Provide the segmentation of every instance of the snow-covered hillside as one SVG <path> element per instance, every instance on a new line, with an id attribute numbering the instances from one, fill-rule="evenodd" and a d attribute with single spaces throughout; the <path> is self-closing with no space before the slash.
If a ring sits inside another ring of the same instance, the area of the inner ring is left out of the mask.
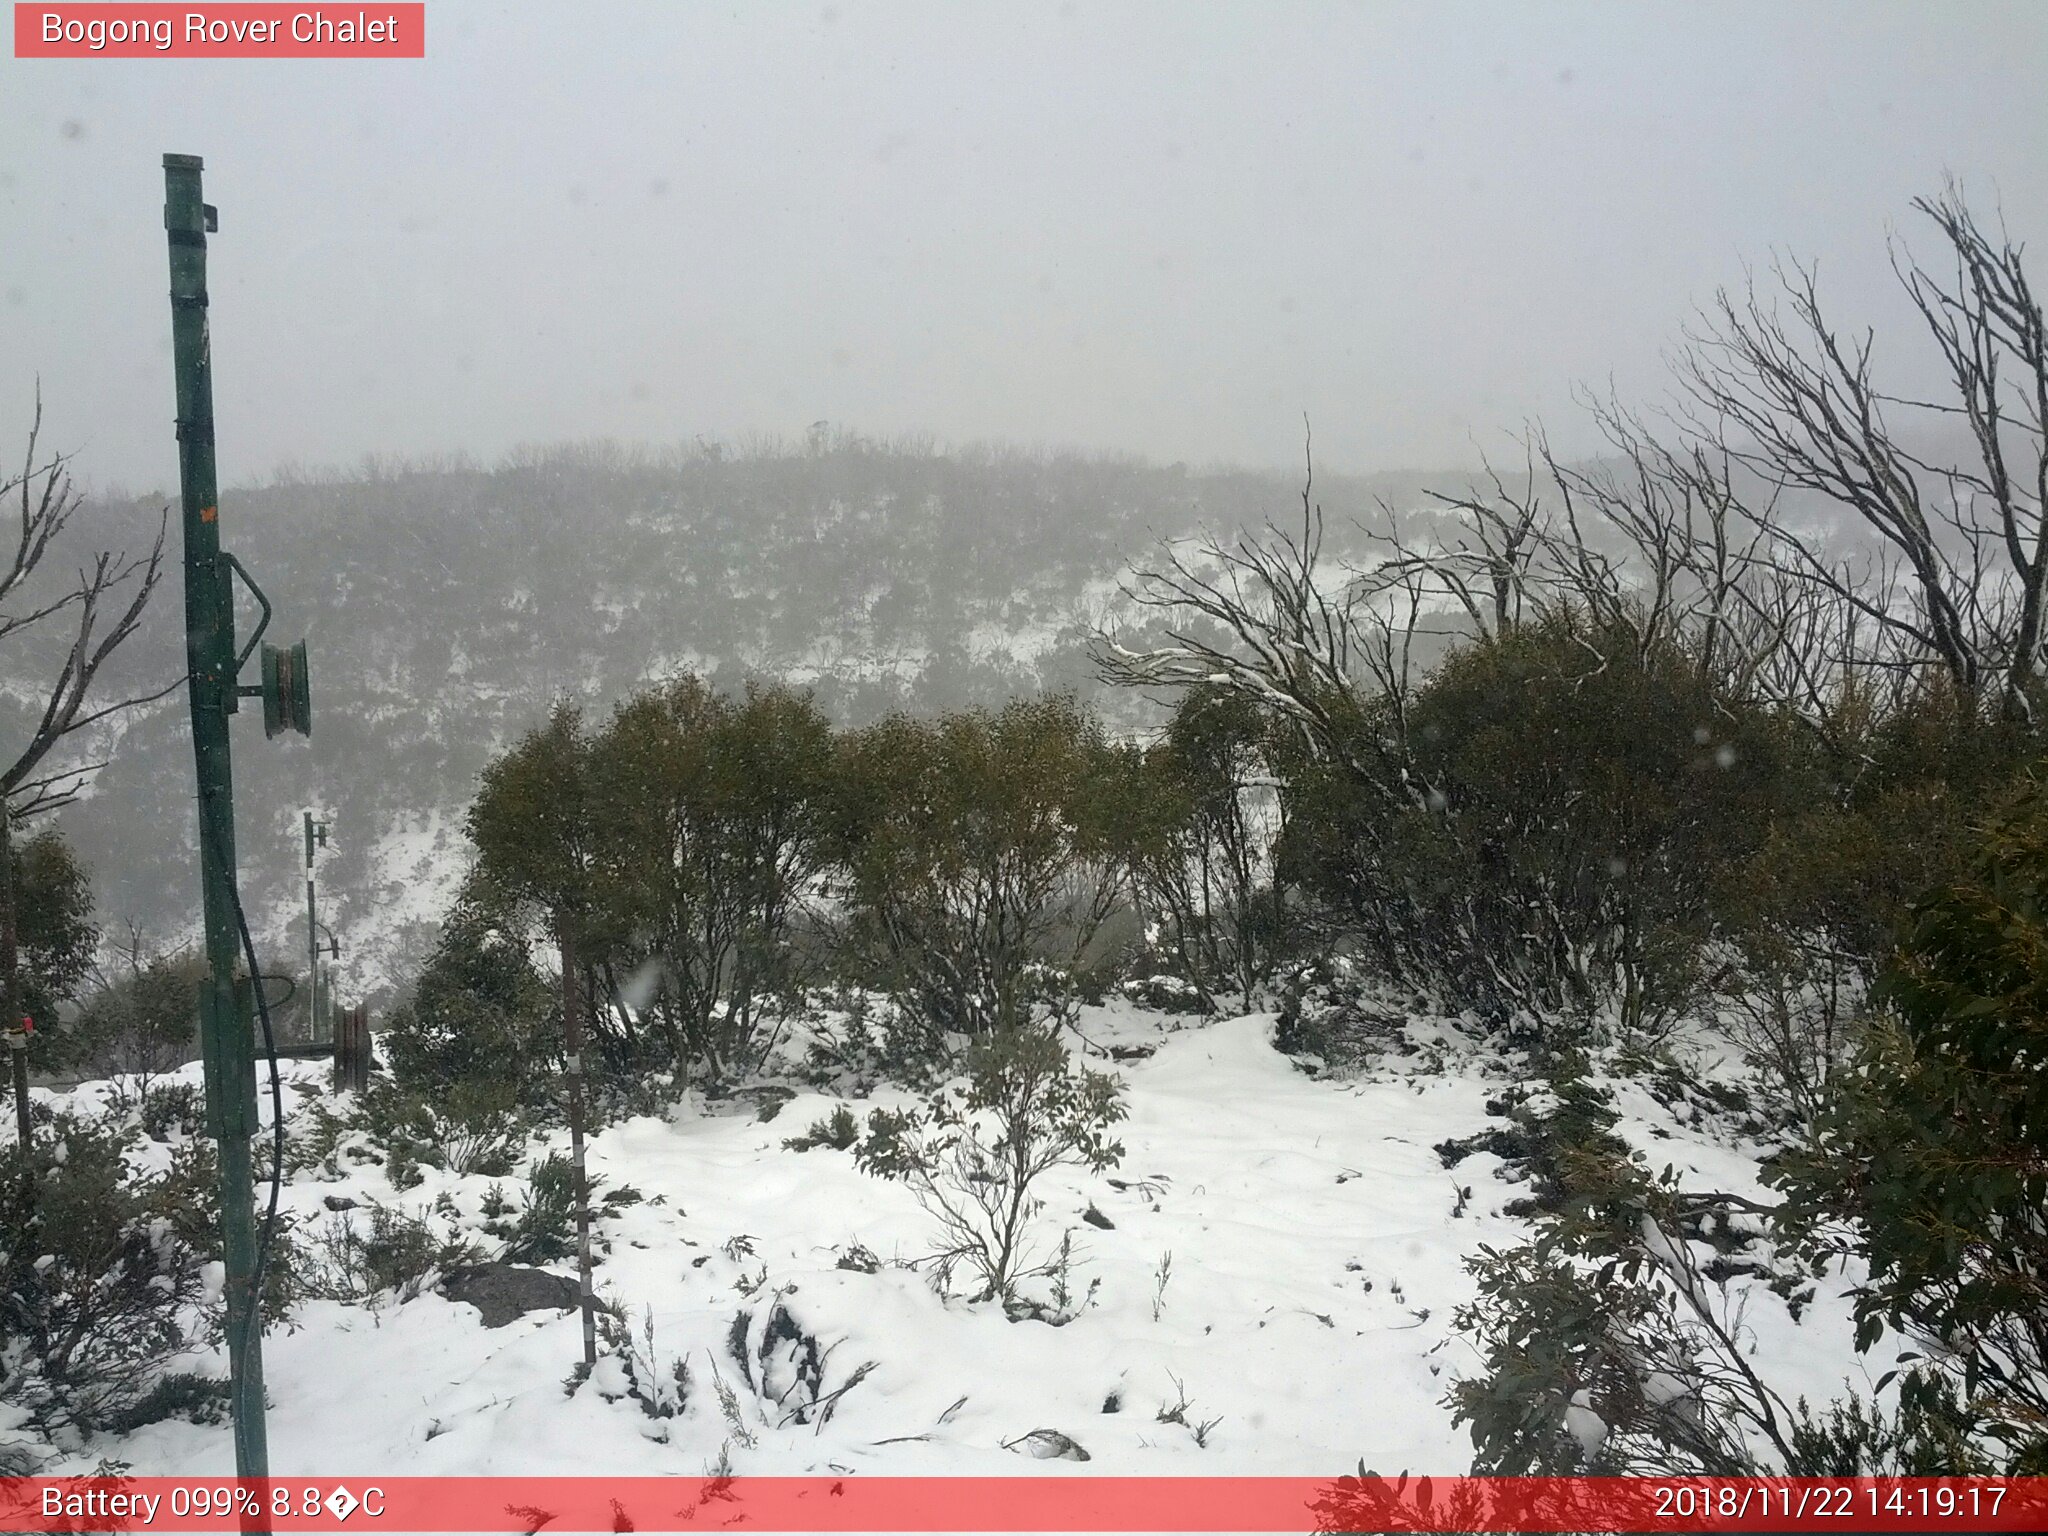
<path id="1" fill-rule="evenodd" d="M 575 1315 L 544 1310 L 486 1329 L 476 1308 L 432 1293 L 369 1304 L 308 1301 L 266 1340 L 272 1467 L 290 1475 L 701 1473 L 726 1463 L 736 1472 L 1015 1472 L 1020 1456 L 1080 1447 L 1094 1472 L 1327 1474 L 1355 1467 L 1462 1472 L 1471 1449 L 1441 1400 L 1477 1359 L 1451 1320 L 1473 1289 L 1463 1262 L 1481 1246 L 1514 1244 L 1528 1226 L 1501 1209 L 1526 1191 L 1488 1151 L 1448 1163 L 1438 1144 L 1487 1129 L 1510 1064 L 1443 1021 L 1411 1021 L 1409 1049 L 1350 1079 L 1314 1075 L 1275 1049 L 1270 1015 L 1198 1024 L 1116 1005 L 1082 1010 L 1079 1047 L 1115 1065 L 1129 1091 L 1122 1166 L 1100 1176 L 1062 1170 L 1049 1177 L 1040 1235 L 1073 1234 L 1067 1321 L 1009 1320 L 998 1305 L 943 1298 L 907 1262 L 928 1251 L 933 1227 L 905 1188 L 860 1174 L 846 1151 L 784 1147 L 840 1101 L 803 1091 L 764 1120 L 755 1101 L 685 1102 L 611 1125 L 594 1139 L 589 1161 L 608 1189 L 639 1192 L 602 1216 L 599 1289 L 629 1316 L 643 1380 L 671 1383 L 679 1356 L 690 1374 L 680 1413 L 656 1418 L 626 1394 L 628 1366 L 614 1354 L 573 1394 L 564 1388 L 580 1355 Z M 332 1167 L 301 1170 L 282 1195 L 304 1235 L 385 1202 L 477 1234 L 495 1184 L 519 1194 L 523 1181 L 427 1170 L 417 1187 L 394 1191 L 383 1167 L 352 1161 L 345 1142 Z M 1839 1278 L 1794 1318 L 1777 1294 L 1736 1277 L 1745 1341 L 1780 1391 L 1832 1398 L 1857 1367 Z M 1723 1123 L 1620 1082 L 1621 1131 L 1658 1166 L 1673 1163 L 1690 1183 L 1764 1201 L 1753 1149 Z M 111 1454 L 140 1472 L 227 1473 L 233 1468 L 228 1429 L 171 1420 L 85 1450 L 78 1468 Z M 325 1073 L 299 1064 L 287 1089 L 294 1135 L 309 1135 Z M 559 1132 L 530 1144 L 529 1159 L 564 1148 Z M 908 1100 L 888 1089 L 854 1111 Z"/>

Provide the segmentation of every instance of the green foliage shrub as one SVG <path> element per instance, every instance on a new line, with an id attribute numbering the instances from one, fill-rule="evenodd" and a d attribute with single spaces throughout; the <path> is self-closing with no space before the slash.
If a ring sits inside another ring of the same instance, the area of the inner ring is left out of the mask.
<path id="1" fill-rule="evenodd" d="M 25 1472 L 56 1448 L 76 1449 L 81 1436 L 146 1423 L 153 1404 L 168 1413 L 176 1406 L 162 1386 L 166 1367 L 195 1342 L 193 1329 L 208 1251 L 201 1239 L 210 1211 L 185 1165 L 158 1172 L 128 1158 L 137 1134 L 131 1127 L 59 1114 L 26 1152 L 14 1144 L 0 1150 L 0 1402 L 24 1411 L 34 1442 L 0 1447 L 0 1462 L 11 1459 Z"/>
<path id="2" fill-rule="evenodd" d="M 193 1137 L 204 1131 L 204 1093 L 198 1084 L 180 1081 L 153 1084 L 142 1093 L 139 1108 L 139 1123 L 144 1134 L 154 1141 L 169 1142 L 174 1136 Z"/>
<path id="3" fill-rule="evenodd" d="M 1125 759 L 1104 740 L 1100 725 L 1064 697 L 1016 701 L 995 713 L 965 712 L 930 721 L 894 716 L 848 739 L 834 836 L 853 917 L 850 937 L 876 982 L 889 991 L 924 1031 L 931 1050 L 940 1053 L 947 1034 L 978 1036 L 1019 1027 L 1031 1017 L 1042 979 L 1033 968 L 1048 962 L 1072 968 L 1118 901 L 1124 873 L 1117 781 Z"/>
<path id="4" fill-rule="evenodd" d="M 835 1105 L 830 1116 L 818 1119 L 804 1132 L 783 1142 L 784 1149 L 801 1152 L 823 1147 L 844 1151 L 852 1149 L 860 1137 L 860 1123 L 846 1104 Z"/>
<path id="5" fill-rule="evenodd" d="M 662 1030 L 675 1068 L 699 1067 L 713 1086 L 727 1085 L 756 1069 L 776 1036 L 767 1020 L 800 985 L 804 963 L 796 932 L 824 866 L 835 748 L 829 724 L 809 695 L 780 687 L 750 686 L 738 700 L 720 695 L 695 678 L 685 678 L 630 698 L 590 745 L 589 778 L 596 862 L 593 932 L 612 936 L 606 947 L 585 957 L 619 976 L 644 978 L 623 987 Z"/>
<path id="6" fill-rule="evenodd" d="M 1161 740 L 1128 763 L 1120 785 L 1127 799 L 1117 818 L 1125 829 L 1133 891 L 1152 940 L 1181 976 L 1200 990 L 1205 1006 L 1213 1010 L 1217 993 L 1232 992 L 1247 1001 L 1269 977 L 1286 940 L 1285 911 L 1270 866 L 1271 847 L 1279 840 L 1281 804 L 1271 790 L 1270 721 L 1250 701 L 1213 687 L 1190 689 L 1179 699 Z"/>
<path id="7" fill-rule="evenodd" d="M 55 1035 L 59 1003 L 73 996 L 90 969 L 100 933 L 93 922 L 91 875 L 58 832 L 48 829 L 23 842 L 10 844 L 19 965 L 16 981 L 21 1012 L 36 1021 L 37 1028 Z"/>
<path id="8" fill-rule="evenodd" d="M 515 1168 L 524 1142 L 525 1126 L 514 1102 L 512 1083 L 479 1077 L 461 1080 L 432 1096 L 389 1079 L 375 1078 L 337 1134 L 360 1130 L 383 1161 L 392 1187 L 402 1190 L 419 1185 L 424 1167 L 441 1168 L 451 1173 L 503 1176 Z"/>
<path id="9" fill-rule="evenodd" d="M 852 985 L 833 992 L 808 1044 L 808 1077 L 815 1085 L 865 1095 L 877 1082 L 890 1081 L 925 1087 L 947 1066 L 942 1040 L 934 1041 L 921 1018 L 892 997 Z"/>
<path id="10" fill-rule="evenodd" d="M 1616 1135 L 1612 1093 L 1589 1078 L 1584 1057 L 1569 1051 L 1550 1058 L 1541 1090 L 1513 1093 L 1506 1107 L 1516 1130 L 1489 1143 L 1534 1176 L 1535 1192 L 1521 1209 L 1537 1218 L 1532 1241 L 1507 1250 L 1484 1244 L 1468 1263 L 1478 1294 L 1454 1319 L 1482 1357 L 1483 1371 L 1455 1385 L 1447 1398 L 1457 1423 L 1471 1426 L 1475 1474 L 1500 1476 L 1697 1474 L 1750 1475 L 1798 1467 L 1800 1426 L 1811 1430 L 1805 1454 L 1818 1459 L 1827 1445 L 1826 1428 L 1779 1395 L 1745 1345 L 1741 1301 L 1718 1283 L 1733 1273 L 1757 1274 L 1791 1300 L 1804 1271 L 1782 1270 L 1753 1213 L 1713 1195 L 1688 1195 L 1668 1169 L 1656 1175 Z M 1448 1161 L 1473 1147 L 1448 1142 L 1438 1149 Z M 1715 1250 L 1705 1262 L 1696 1251 L 1700 1242 Z M 1841 1469 L 1814 1465 L 1807 1476 Z"/>
<path id="11" fill-rule="evenodd" d="M 528 1192 L 516 1220 L 499 1223 L 491 1229 L 506 1241 L 501 1257 L 508 1262 L 538 1264 L 563 1260 L 576 1254 L 574 1166 L 566 1155 L 551 1154 L 538 1160 L 530 1170 Z M 601 1181 L 593 1179 L 589 1182 L 593 1199 Z"/>
<path id="12" fill-rule="evenodd" d="M 1711 881 L 1719 870 L 1750 855 L 1777 822 L 1816 797 L 1813 763 L 1790 724 L 1724 693 L 1680 652 L 1643 648 L 1634 633 L 1548 620 L 1453 652 L 1410 698 L 1352 701 L 1359 747 L 1343 763 L 1298 759 L 1291 765 L 1283 871 L 1344 918 L 1386 973 L 1497 1020 L 1580 1021 L 1609 1013 L 1624 1029 L 1653 1031 L 1699 1001 L 1711 982 L 1709 945 L 1717 933 Z"/>
<path id="13" fill-rule="evenodd" d="M 1407 1037 L 1408 999 L 1391 999 L 1355 966 L 1340 959 L 1322 957 L 1285 968 L 1276 979 L 1276 1025 L 1273 1040 L 1275 1049 L 1313 1070 L 1340 1075 L 1355 1071 L 1388 1054 L 1406 1054 L 1413 1048 Z"/>
<path id="14" fill-rule="evenodd" d="M 1120 1085 L 1112 1076 L 1075 1066 L 1055 1032 L 1042 1026 L 1026 1025 L 984 1035 L 970 1045 L 965 1064 L 965 1082 L 935 1093 L 922 1110 L 871 1112 L 865 1136 L 855 1148 L 856 1165 L 865 1173 L 907 1183 L 941 1230 L 939 1245 L 930 1259 L 943 1286 L 963 1267 L 979 1286 L 975 1299 L 1014 1301 L 1020 1281 L 1051 1272 L 1052 1260 L 1035 1245 L 1031 1227 L 1044 1202 L 1037 1192 L 1042 1176 L 1065 1165 L 1101 1172 L 1122 1160 L 1123 1148 L 1109 1134 L 1126 1113 Z"/>
<path id="15" fill-rule="evenodd" d="M 346 1302 L 362 1302 L 386 1295 L 404 1301 L 418 1296 L 438 1276 L 481 1257 L 472 1242 L 439 1229 L 428 1212 L 375 1204 L 333 1214 L 313 1229 L 301 1245 L 296 1264 L 296 1285 L 303 1296 Z"/>
<path id="16" fill-rule="evenodd" d="M 553 1058 L 559 1042 L 559 1004 L 533 964 L 523 938 L 494 923 L 473 905 L 459 905 L 449 918 L 407 1001 L 393 1011 L 379 1041 L 398 1079 L 417 1093 L 437 1095 L 458 1085 L 493 1081 L 532 1095 L 538 1090 L 541 1064 Z"/>
<path id="17" fill-rule="evenodd" d="M 1962 1408 L 2004 1451 L 2010 1471 L 2048 1473 L 2048 1185 L 2048 880 L 2048 795 L 2035 785 L 1982 833 L 1971 873 L 1919 901 L 1879 995 L 1888 1008 L 1821 1116 L 1814 1135 L 1780 1162 L 1776 1173 L 1809 1237 L 1823 1251 L 1851 1250 L 1866 1259 L 1871 1273 L 1857 1300 L 1858 1346 L 1868 1349 L 1889 1330 L 1915 1346 L 1902 1357 L 1959 1385 Z"/>
<path id="18" fill-rule="evenodd" d="M 202 957 L 161 954 L 144 959 L 138 942 L 119 961 L 87 972 L 90 982 L 74 1010 L 47 1030 L 48 1044 L 37 1046 L 37 1064 L 92 1078 L 132 1075 L 146 1088 L 147 1079 L 198 1058 L 197 999 L 206 968 Z M 38 1014 L 38 1031 L 44 1031 L 45 1018 Z"/>
<path id="19" fill-rule="evenodd" d="M 2004 798 L 2039 746 L 2031 730 L 2008 718 L 1987 720 L 1961 709 L 1944 689 L 1928 686 L 1879 714 L 1849 708 L 1825 750 L 1825 782 L 1809 803 L 1774 824 L 1750 856 L 1723 865 L 1710 891 L 1714 912 L 1732 955 L 1720 978 L 1725 1020 L 1755 1069 L 1762 1104 L 1776 1123 L 1801 1134 L 1812 1129 L 1832 1097 L 1835 1076 L 1854 1059 L 1864 1038 L 1871 985 L 1889 959 L 1914 903 L 1929 891 L 1967 876 L 1982 808 Z"/>

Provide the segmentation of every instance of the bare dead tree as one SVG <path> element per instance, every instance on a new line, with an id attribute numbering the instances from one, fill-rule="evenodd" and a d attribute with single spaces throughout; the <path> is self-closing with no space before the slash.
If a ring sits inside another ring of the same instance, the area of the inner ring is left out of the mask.
<path id="1" fill-rule="evenodd" d="M 1460 494 L 1429 493 L 1454 519 L 1452 531 L 1419 548 L 1403 542 L 1389 508 L 1393 557 L 1380 572 L 1398 569 L 1419 578 L 1428 592 L 1464 613 L 1475 638 L 1495 638 L 1524 623 L 1547 622 L 1630 637 L 1639 655 L 1683 645 L 1707 674 L 1737 677 L 1754 668 L 1769 636 L 1757 634 L 1755 606 L 1747 598 L 1766 524 L 1746 511 L 1730 483 L 1727 461 L 1700 445 L 1672 446 L 1618 404 L 1581 395 L 1611 452 L 1592 463 L 1575 463 L 1556 452 L 1542 427 L 1531 427 L 1521 438 L 1523 470 L 1513 486 L 1489 461 L 1485 481 Z"/>
<path id="2" fill-rule="evenodd" d="M 1976 467 L 1951 466 L 1941 472 L 1951 485 L 1989 503 L 1988 517 L 1969 521 L 1972 532 L 1989 521 L 2018 581 L 2005 683 L 2008 696 L 2025 708 L 2025 688 L 2037 672 L 2043 639 L 2044 593 L 2048 593 L 2048 440 L 2048 326 L 2024 270 L 2021 250 L 2002 229 L 1994 241 L 1976 222 L 1953 182 L 1938 199 L 1917 199 L 1914 206 L 1936 224 L 1956 257 L 1953 285 L 1943 288 L 1893 246 L 1893 265 L 1940 348 L 1959 402 L 1938 407 L 1967 420 L 1980 457 Z M 2013 364 L 2017 378 L 2001 378 L 2001 363 Z M 1980 541 L 1971 539 L 1972 554 L 1981 552 Z"/>
<path id="3" fill-rule="evenodd" d="M 1427 493 L 1455 517 L 1456 534 L 1425 549 L 1412 549 L 1400 535 L 1397 515 L 1382 503 L 1388 515 L 1395 555 L 1390 565 L 1428 576 L 1465 614 L 1479 636 L 1499 636 L 1521 623 L 1531 608 L 1535 560 L 1550 535 L 1549 517 L 1542 500 L 1535 446 L 1535 433 L 1524 436 L 1524 466 L 1520 490 L 1512 490 L 1489 460 L 1483 465 L 1491 492 L 1476 488 L 1459 495 Z"/>
<path id="4" fill-rule="evenodd" d="M 1954 398 L 1925 402 L 1885 392 L 1873 373 L 1874 336 L 1843 334 L 1823 313 L 1815 269 L 1787 259 L 1774 267 L 1779 294 L 1766 299 L 1753 279 L 1739 297 L 1723 291 L 1679 358 L 1697 430 L 1770 483 L 1819 493 L 1849 511 L 1876 539 L 1892 581 L 1868 581 L 1814 536 L 1774 519 L 1771 541 L 1786 567 L 1860 614 L 1886 663 L 1938 668 L 1966 708 L 1994 701 L 2010 716 L 2030 720 L 2048 620 L 2048 440 L 2048 324 L 2027 280 L 2019 246 L 1980 227 L 1953 184 L 1939 197 L 1914 203 L 1938 228 L 1954 259 L 1954 275 L 1941 279 L 1894 242 L 1893 265 L 1946 366 Z M 1975 455 L 1959 461 L 1926 458 L 1893 427 L 1899 419 L 1961 420 L 1969 428 Z"/>
<path id="5" fill-rule="evenodd" d="M 107 701 L 94 698 L 94 685 L 109 658 L 134 634 L 162 575 L 168 512 L 161 518 L 154 543 L 144 556 L 101 550 L 76 570 L 76 581 L 51 587 L 44 579 L 52 551 L 81 506 L 82 498 L 71 480 L 69 455 L 39 456 L 43 406 L 39 390 L 21 470 L 0 481 L 0 503 L 17 507 L 15 547 L 0 574 L 0 641 L 16 652 L 24 640 L 62 630 L 61 648 L 47 683 L 38 688 L 43 703 L 24 740 L 0 750 L 0 1020 L 11 1026 L 20 1016 L 18 929 L 13 873 L 14 825 L 72 802 L 103 763 L 81 760 L 66 750 L 86 729 L 120 712 L 164 696 L 184 680 L 182 676 L 161 687 Z"/>
<path id="6" fill-rule="evenodd" d="M 1414 646 L 1433 599 L 1426 564 L 1397 558 L 1369 571 L 1352 570 L 1326 557 L 1324 511 L 1314 499 L 1312 453 L 1303 490 L 1300 530 L 1284 530 L 1270 522 L 1259 533 L 1167 545 L 1156 564 L 1123 585 L 1125 598 L 1162 621 L 1163 641 L 1135 649 L 1105 631 L 1094 648 L 1098 675 L 1111 685 L 1178 690 L 1205 685 L 1244 698 L 1291 726 L 1316 757 L 1347 769 L 1363 784 L 1398 783 L 1417 805 L 1424 803 L 1427 788 L 1411 779 L 1400 746 L 1400 720 L 1413 678 Z M 1397 723 L 1391 734 L 1361 728 L 1361 704 L 1382 699 Z"/>
<path id="7" fill-rule="evenodd" d="M 0 759 L 0 798 L 8 820 L 19 822 L 71 802 L 101 764 L 65 762 L 57 749 L 87 728 L 121 712 L 164 696 L 184 680 L 181 676 L 153 689 L 104 702 L 92 698 L 95 681 L 108 660 L 135 632 L 162 575 L 167 512 L 146 555 L 101 550 L 76 571 L 76 579 L 45 600 L 24 602 L 18 612 L 7 612 L 4 605 L 28 594 L 53 544 L 71 522 L 83 500 L 70 478 L 68 454 L 37 460 L 43 408 L 38 394 L 22 470 L 0 483 L 0 498 L 18 506 L 18 531 L 12 563 L 0 577 L 0 642 L 11 640 L 38 625 L 60 620 L 66 625 L 66 644 L 43 694 L 44 703 L 26 741 Z"/>
<path id="8" fill-rule="evenodd" d="M 1458 530 L 1423 550 L 1401 548 L 1396 560 L 1464 612 L 1478 638 L 1531 622 L 1625 639 L 1640 660 L 1655 654 L 1694 665 L 1722 698 L 1743 698 L 1787 711 L 1847 760 L 1861 751 L 1847 722 L 1879 716 L 1908 697 L 1924 656 L 1897 627 L 1874 622 L 1870 614 L 1910 607 L 1899 556 L 1889 547 L 1837 555 L 1811 545 L 1812 563 L 1789 557 L 1777 493 L 1768 484 L 1746 495 L 1737 482 L 1741 463 L 1726 444 L 1685 431 L 1683 421 L 1658 429 L 1614 398 L 1579 394 L 1607 450 L 1593 459 L 1567 459 L 1539 426 L 1523 435 L 1524 473 L 1514 485 L 1489 467 L 1486 485 L 1434 498 L 1459 518 Z M 1490 603 L 1474 572 L 1492 574 L 1504 599 Z"/>

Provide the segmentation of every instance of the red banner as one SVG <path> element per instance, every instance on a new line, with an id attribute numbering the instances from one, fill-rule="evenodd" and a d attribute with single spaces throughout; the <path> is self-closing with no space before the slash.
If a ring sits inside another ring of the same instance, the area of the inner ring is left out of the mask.
<path id="1" fill-rule="evenodd" d="M 684 1532 L 739 1526 L 750 1532 L 1793 1532 L 2012 1532 L 2048 1530 L 2048 1478 L 1862 1479 L 1595 1479 L 1160 1477 L 1048 1475 L 1011 1477 L 469 1478 L 152 1478 L 0 1479 L 0 1527 L 13 1532 L 107 1531 L 450 1532 Z"/>
<path id="2" fill-rule="evenodd" d="M 424 3 L 380 3 L 374 0 L 366 5 L 299 5 L 264 3 L 133 4 L 17 3 L 14 7 L 15 57 L 72 58 L 208 57 L 269 58 L 353 57 L 424 58 Z"/>

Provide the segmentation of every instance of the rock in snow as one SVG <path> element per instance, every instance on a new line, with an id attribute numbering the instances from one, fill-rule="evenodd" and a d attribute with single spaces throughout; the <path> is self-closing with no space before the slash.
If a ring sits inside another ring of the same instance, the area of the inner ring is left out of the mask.
<path id="1" fill-rule="evenodd" d="M 580 1291 L 574 1279 L 534 1267 L 503 1263 L 485 1263 L 451 1270 L 439 1289 L 450 1300 L 476 1306 L 486 1328 L 501 1327 L 530 1311 L 577 1308 Z"/>
<path id="2" fill-rule="evenodd" d="M 1005 1448 L 1037 1459 L 1057 1459 L 1082 1462 L 1091 1460 L 1087 1451 L 1069 1436 L 1057 1430 L 1040 1428 L 1005 1444 Z"/>

